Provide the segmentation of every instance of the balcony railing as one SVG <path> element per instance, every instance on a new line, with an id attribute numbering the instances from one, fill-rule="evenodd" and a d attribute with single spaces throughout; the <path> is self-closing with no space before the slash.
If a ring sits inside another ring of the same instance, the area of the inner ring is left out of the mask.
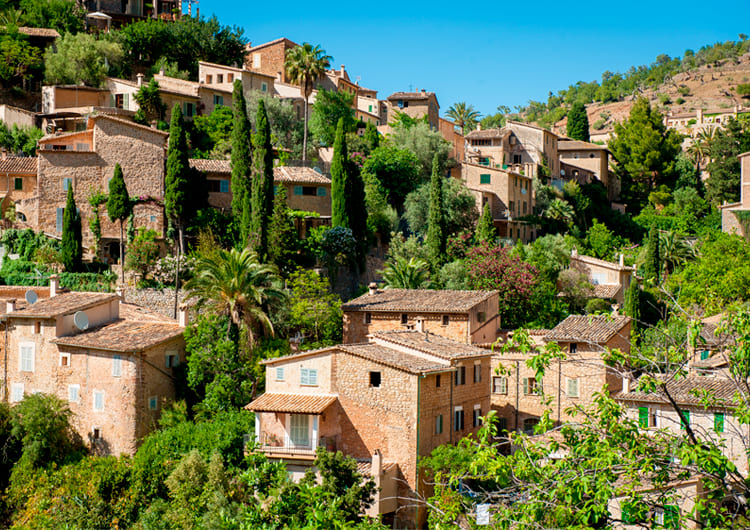
<path id="1" fill-rule="evenodd" d="M 268 455 L 287 455 L 302 456 L 315 457 L 315 450 L 310 446 L 286 445 L 275 445 L 263 444 L 258 446 L 258 450 Z"/>

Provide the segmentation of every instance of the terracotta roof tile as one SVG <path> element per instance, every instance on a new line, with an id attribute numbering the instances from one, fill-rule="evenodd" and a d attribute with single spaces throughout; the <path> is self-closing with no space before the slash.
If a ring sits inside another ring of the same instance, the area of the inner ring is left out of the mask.
<path id="1" fill-rule="evenodd" d="M 726 406 L 732 407 L 736 406 L 734 398 L 738 388 L 735 382 L 730 379 L 720 377 L 698 376 L 667 382 L 667 390 L 672 398 L 680 405 L 702 405 L 700 398 L 692 394 L 694 390 L 700 391 L 707 390 L 712 392 L 715 398 Z M 663 390 L 658 389 L 652 393 L 647 393 L 636 390 L 615 395 L 615 399 L 619 401 L 634 402 L 663 403 L 668 402 Z"/>
<path id="2" fill-rule="evenodd" d="M 426 334 L 422 332 L 407 330 L 379 332 L 373 334 L 373 338 L 377 341 L 385 341 L 396 345 L 405 347 L 438 357 L 442 359 L 449 360 L 489 355 L 490 353 L 485 350 L 472 345 L 450 339 L 431 333 Z"/>
<path id="3" fill-rule="evenodd" d="M 50 341 L 59 345 L 70 346 L 109 351 L 130 352 L 140 352 L 174 338 L 181 336 L 185 330 L 176 323 L 160 322 L 144 322 L 124 320 L 121 319 L 75 335 L 61 337 Z"/>
<path id="4" fill-rule="evenodd" d="M 231 169 L 230 160 L 220 159 L 189 159 L 189 163 L 190 167 L 200 171 L 214 173 L 231 174 Z"/>
<path id="5" fill-rule="evenodd" d="M 599 266 L 615 270 L 633 271 L 635 268 L 628 266 L 624 265 L 620 265 L 619 262 L 612 262 L 580 254 L 575 254 L 571 256 L 571 261 L 578 261 L 587 264 Z"/>
<path id="6" fill-rule="evenodd" d="M 415 311 L 433 313 L 455 313 L 466 312 L 478 304 L 496 295 L 497 291 L 422 290 L 402 289 L 380 289 L 374 294 L 365 294 L 346 303 L 341 307 L 346 311 L 372 311 L 405 312 Z"/>
<path id="7" fill-rule="evenodd" d="M 361 344 L 355 344 L 339 345 L 336 348 L 344 352 L 373 361 L 380 364 L 415 374 L 453 370 L 448 361 L 441 361 L 438 359 L 430 359 L 420 355 L 408 353 L 374 343 L 365 343 Z"/>
<path id="8" fill-rule="evenodd" d="M 305 414 L 320 414 L 324 411 L 337 400 L 337 396 L 325 394 L 307 394 L 265 393 L 249 404 L 244 407 L 248 410 L 259 412 L 271 412 Z"/>
<path id="9" fill-rule="evenodd" d="M 5 173 L 28 174 L 37 174 L 38 157 L 8 157 L 4 159 L 0 159 L 0 172 Z"/>
<path id="10" fill-rule="evenodd" d="M 567 151 L 588 150 L 607 151 L 607 147 L 602 145 L 577 140 L 561 139 L 558 142 L 558 151 Z"/>
<path id="11" fill-rule="evenodd" d="M 66 292 L 50 298 L 41 299 L 34 304 L 17 310 L 11 314 L 13 318 L 49 318 L 71 314 L 80 311 L 118 299 L 118 295 L 113 293 L 83 292 Z"/>
<path id="12" fill-rule="evenodd" d="M 166 137 L 170 136 L 168 132 L 167 132 L 156 129 L 149 126 L 138 124 L 131 120 L 126 119 L 113 116 L 108 114 L 102 113 L 90 116 L 89 119 L 95 121 L 99 119 L 103 119 L 112 121 L 116 122 L 135 128 L 142 130 L 148 131 L 154 134 L 160 135 Z"/>
<path id="13" fill-rule="evenodd" d="M 426 99 L 432 96 L 436 96 L 434 92 L 426 92 L 396 92 L 387 97 L 387 100 L 402 99 L 411 100 Z"/>
<path id="14" fill-rule="evenodd" d="M 621 315 L 614 316 L 604 315 L 571 315 L 556 326 L 546 335 L 545 340 L 549 341 L 582 342 L 602 344 L 607 342 L 622 330 L 630 321 L 629 317 Z"/>
<path id="15" fill-rule="evenodd" d="M 602 298 L 604 299 L 613 298 L 617 295 L 621 288 L 620 284 L 598 284 L 594 286 L 594 291 L 593 296 L 597 298 Z"/>
<path id="16" fill-rule="evenodd" d="M 331 179 L 311 168 L 303 167 L 278 166 L 274 168 L 274 182 L 287 182 L 317 184 L 331 184 Z M 189 159 L 190 166 L 200 171 L 223 174 L 227 175 L 231 174 L 231 165 L 230 160 L 212 159 Z"/>
<path id="17" fill-rule="evenodd" d="M 59 32 L 54 29 L 50 28 L 23 27 L 18 27 L 18 32 L 25 35 L 35 37 L 57 38 L 61 37 L 60 36 Z"/>
<path id="18" fill-rule="evenodd" d="M 466 136 L 467 140 L 476 139 L 482 139 L 503 138 L 511 133 L 509 130 L 504 129 L 492 129 L 476 130 L 469 132 Z"/>

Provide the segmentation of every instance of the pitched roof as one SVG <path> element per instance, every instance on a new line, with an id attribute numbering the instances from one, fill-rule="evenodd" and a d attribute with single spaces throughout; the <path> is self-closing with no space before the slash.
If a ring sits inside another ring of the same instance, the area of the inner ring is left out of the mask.
<path id="1" fill-rule="evenodd" d="M 396 92 L 388 96 L 386 100 L 417 100 L 428 99 L 433 96 L 437 100 L 435 92 L 421 91 L 419 92 Z"/>
<path id="2" fill-rule="evenodd" d="M 271 412 L 305 414 L 320 414 L 337 400 L 337 396 L 325 394 L 302 394 L 280 393 L 265 393 L 244 407 L 248 410 L 259 412 Z"/>
<path id="3" fill-rule="evenodd" d="M 378 342 L 387 342 L 448 360 L 490 355 L 489 351 L 465 343 L 443 337 L 439 335 L 409 330 L 397 330 L 373 333 L 373 338 Z"/>
<path id="4" fill-rule="evenodd" d="M 331 179 L 311 168 L 302 167 L 278 166 L 274 168 L 274 182 L 281 182 L 306 183 L 315 184 L 331 184 Z M 230 160 L 220 159 L 189 159 L 190 166 L 200 171 L 231 175 L 231 165 Z"/>
<path id="5" fill-rule="evenodd" d="M 50 28 L 46 28 L 26 27 L 20 26 L 22 27 L 18 27 L 18 32 L 25 35 L 35 37 L 55 38 L 59 38 L 60 36 L 59 32 L 54 29 Z"/>
<path id="6" fill-rule="evenodd" d="M 50 341 L 59 345 L 79 347 L 98 350 L 125 352 L 140 352 L 182 335 L 185 330 L 176 323 L 162 322 L 144 322 L 119 319 L 117 320 L 72 336 L 64 336 Z"/>
<path id="7" fill-rule="evenodd" d="M 39 300 L 34 304 L 17 310 L 10 314 L 10 318 L 49 318 L 71 314 L 80 311 L 106 303 L 110 302 L 119 298 L 117 294 L 111 293 L 85 292 L 65 292 L 53 297 Z"/>
<path id="8" fill-rule="evenodd" d="M 545 340 L 550 341 L 600 343 L 605 343 L 619 333 L 630 321 L 629 317 L 621 315 L 612 316 L 608 315 L 571 315 L 556 326 L 546 335 Z"/>
<path id="9" fill-rule="evenodd" d="M 248 53 L 259 49 L 280 43 L 285 41 L 290 44 L 294 46 L 300 46 L 292 41 L 284 37 L 282 37 L 271 41 L 251 47 L 248 47 L 247 50 Z"/>
<path id="10" fill-rule="evenodd" d="M 618 294 L 621 288 L 620 284 L 595 284 L 594 287 L 593 297 L 598 298 L 606 299 L 613 298 Z"/>
<path id="11" fill-rule="evenodd" d="M 199 171 L 215 173 L 231 174 L 231 167 L 230 160 L 222 159 L 189 159 L 189 166 Z"/>
<path id="12" fill-rule="evenodd" d="M 571 256 L 571 261 L 579 261 L 588 264 L 607 268 L 615 270 L 624 271 L 631 271 L 635 270 L 632 266 L 620 265 L 619 262 L 612 262 L 580 254 L 575 254 Z"/>
<path id="13" fill-rule="evenodd" d="M 606 151 L 608 150 L 606 146 L 596 144 L 577 140 L 567 139 L 559 139 L 558 144 L 558 151 L 570 151 L 589 150 Z"/>
<path id="14" fill-rule="evenodd" d="M 739 389 L 734 381 L 720 377 L 698 376 L 667 382 L 667 390 L 678 405 L 691 405 L 702 406 L 701 399 L 692 393 L 695 389 L 700 397 L 700 391 L 710 391 L 717 400 L 724 405 L 731 407 L 736 406 L 734 396 Z M 619 401 L 636 402 L 661 403 L 668 402 L 663 390 L 659 389 L 649 394 L 636 389 L 632 391 L 615 395 L 615 399 Z"/>
<path id="15" fill-rule="evenodd" d="M 32 174 L 37 174 L 38 157 L 7 157 L 3 159 L 0 157 L 0 173 Z"/>
<path id="16" fill-rule="evenodd" d="M 336 349 L 374 362 L 383 365 L 413 374 L 421 374 L 433 372 L 451 371 L 453 370 L 448 361 L 442 361 L 438 359 L 430 359 L 424 356 L 409 353 L 375 343 L 363 343 L 357 344 L 338 345 Z"/>
<path id="17" fill-rule="evenodd" d="M 492 129 L 474 130 L 466 134 L 466 139 L 483 139 L 498 138 L 502 138 L 510 134 L 509 130 L 502 128 L 496 128 Z"/>
<path id="18" fill-rule="evenodd" d="M 379 289 L 373 294 L 365 294 L 346 303 L 341 307 L 346 311 L 373 311 L 406 312 L 413 311 L 439 313 L 453 313 L 469 311 L 473 307 L 497 294 L 497 291 L 426 290 L 406 289 Z"/>
<path id="19" fill-rule="evenodd" d="M 163 131 L 144 125 L 138 124 L 131 120 L 121 118 L 107 114 L 99 113 L 89 117 L 90 122 L 102 119 L 111 121 L 132 127 L 138 129 L 148 131 L 154 134 L 160 135 L 166 137 L 170 136 L 168 132 Z"/>

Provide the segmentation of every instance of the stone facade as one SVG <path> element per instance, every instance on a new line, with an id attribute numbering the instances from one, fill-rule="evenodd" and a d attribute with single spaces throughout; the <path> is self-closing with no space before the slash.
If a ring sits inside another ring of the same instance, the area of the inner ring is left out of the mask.
<path id="1" fill-rule="evenodd" d="M 630 287 L 635 269 L 625 265 L 622 255 L 619 262 L 615 263 L 579 254 L 573 249 L 569 266 L 585 274 L 594 286 L 594 297 L 611 299 L 621 306 L 624 304 L 624 293 Z"/>
<path id="2" fill-rule="evenodd" d="M 0 156 L 0 193 L 4 194 L 4 198 L 0 203 L 2 219 L 5 219 L 6 212 L 10 206 L 16 206 L 16 218 L 23 224 L 28 214 L 17 207 L 17 203 L 27 201 L 36 195 L 37 171 L 38 158 L 34 157 L 9 157 L 3 152 Z"/>
<path id="3" fill-rule="evenodd" d="M 388 96 L 387 101 L 388 106 L 387 113 L 389 125 L 395 120 L 397 112 L 403 113 L 413 118 L 419 119 L 427 115 L 429 126 L 434 130 L 439 130 L 439 105 L 435 93 L 423 90 L 415 92 L 397 92 Z"/>
<path id="4" fill-rule="evenodd" d="M 740 201 L 736 203 L 726 204 L 719 206 L 722 216 L 722 230 L 726 233 L 735 233 L 744 237 L 749 236 L 750 224 L 750 196 L 750 152 L 739 155 L 741 167 L 741 176 Z"/>
<path id="5" fill-rule="evenodd" d="M 558 150 L 561 167 L 561 176 L 563 180 L 575 180 L 582 184 L 585 177 L 590 183 L 592 177 L 602 183 L 607 189 L 609 200 L 614 200 L 620 195 L 620 181 L 614 174 L 609 173 L 609 152 L 605 146 L 591 143 L 566 139 L 558 141 Z M 567 166 L 562 174 L 562 166 Z"/>
<path id="6" fill-rule="evenodd" d="M 245 66 L 250 70 L 259 72 L 275 78 L 285 83 L 291 82 L 287 77 L 284 65 L 287 51 L 299 45 L 286 38 L 281 38 L 270 42 L 248 48 L 246 58 Z"/>

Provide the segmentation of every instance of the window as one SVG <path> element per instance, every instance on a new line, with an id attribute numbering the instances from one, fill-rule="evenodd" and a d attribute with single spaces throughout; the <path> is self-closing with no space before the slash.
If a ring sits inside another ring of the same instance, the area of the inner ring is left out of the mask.
<path id="1" fill-rule="evenodd" d="M 649 411 L 647 407 L 639 407 L 638 411 L 639 413 L 639 426 L 645 429 L 649 427 Z"/>
<path id="2" fill-rule="evenodd" d="M 498 419 L 497 417 L 498 423 L 498 432 L 501 433 L 507 432 L 508 428 L 507 426 L 508 422 L 507 418 L 503 417 L 499 417 Z"/>
<path id="3" fill-rule="evenodd" d="M 681 410 L 680 412 L 681 418 L 681 422 L 680 422 L 682 430 L 686 430 L 686 427 L 690 425 L 690 411 L 688 410 Z"/>
<path id="4" fill-rule="evenodd" d="M 700 354 L 700 360 L 707 360 L 710 356 L 710 351 L 708 350 L 702 350 Z"/>
<path id="5" fill-rule="evenodd" d="M 714 413 L 714 428 L 715 432 L 719 433 L 723 433 L 724 431 L 725 413 Z"/>
<path id="6" fill-rule="evenodd" d="M 317 196 L 320 197 L 326 197 L 327 193 L 327 191 L 325 187 L 318 187 L 317 190 Z"/>
<path id="7" fill-rule="evenodd" d="M 370 112 L 372 112 L 372 107 L 373 109 L 372 105 L 368 105 L 368 112 L 372 113 Z"/>
<path id="8" fill-rule="evenodd" d="M 578 382 L 579 382 L 578 378 L 567 378 L 567 396 L 573 398 L 579 397 Z"/>
<path id="9" fill-rule="evenodd" d="M 234 74 L 232 73 L 228 73 L 227 76 L 227 82 L 229 83 L 233 83 L 234 79 Z"/>
<path id="10" fill-rule="evenodd" d="M 480 323 L 485 321 L 486 319 L 486 313 L 482 311 L 481 311 L 477 313 L 477 321 L 480 322 Z"/>
<path id="11" fill-rule="evenodd" d="M 514 154 L 513 157 L 513 164 L 521 164 L 522 162 L 522 155 L 518 154 Z"/>
<path id="12" fill-rule="evenodd" d="M 189 102 L 184 102 L 183 107 L 183 112 L 185 117 L 193 117 L 195 113 L 195 106 L 193 103 Z"/>
<path id="13" fill-rule="evenodd" d="M 80 386 L 78 385 L 68 385 L 69 402 L 75 402 L 75 403 L 79 402 L 79 398 Z"/>
<path id="14" fill-rule="evenodd" d="M 464 366 L 458 366 L 456 372 L 455 371 L 454 384 L 457 386 L 464 385 L 466 380 L 465 379 L 465 375 L 466 367 Z"/>
<path id="15" fill-rule="evenodd" d="M 63 218 L 63 216 L 64 208 L 57 207 L 56 212 L 56 231 L 58 232 L 62 232 Z"/>
<path id="16" fill-rule="evenodd" d="M 443 431 L 443 417 L 442 415 L 438 415 L 435 419 L 435 434 L 437 435 L 442 433 Z"/>
<path id="17" fill-rule="evenodd" d="M 307 415 L 291 415 L 290 422 L 290 437 L 291 443 L 295 446 L 299 446 L 306 447 L 310 445 L 309 432 L 309 423 Z"/>
<path id="18" fill-rule="evenodd" d="M 454 430 L 459 431 L 464 429 L 464 412 L 462 407 L 454 407 Z"/>
<path id="19" fill-rule="evenodd" d="M 34 334 L 40 334 L 41 330 L 41 322 L 39 321 L 35 321 L 34 324 Z"/>
<path id="20" fill-rule="evenodd" d="M 523 395 L 538 395 L 542 393 L 542 386 L 541 381 L 539 381 L 535 378 L 523 378 Z"/>
<path id="21" fill-rule="evenodd" d="M 60 356 L 59 366 L 64 367 L 70 366 L 70 354 L 68 353 L 61 353 Z"/>
<path id="22" fill-rule="evenodd" d="M 381 384 L 381 372 L 379 371 L 370 371 L 369 374 L 370 383 L 370 387 L 375 388 L 380 388 Z"/>
<path id="23" fill-rule="evenodd" d="M 370 312 L 366 312 L 364 316 L 364 320 L 365 324 L 371 324 L 372 320 L 372 315 Z"/>
<path id="24" fill-rule="evenodd" d="M 437 374 L 436 377 L 436 388 L 442 387 L 441 386 L 441 374 Z"/>
<path id="25" fill-rule="evenodd" d="M 150 218 L 149 218 L 151 223 L 155 223 L 156 221 L 156 216 L 152 215 L 151 214 Z"/>
<path id="26" fill-rule="evenodd" d="M 569 346 L 569 353 L 577 353 L 577 343 L 570 343 Z"/>
<path id="27" fill-rule="evenodd" d="M 442 318 L 442 325 L 444 326 L 448 326 L 450 322 L 450 318 L 449 315 L 443 315 Z"/>
<path id="28" fill-rule="evenodd" d="M 23 190 L 23 178 L 17 177 L 15 178 L 14 179 L 14 190 Z"/>
<path id="29" fill-rule="evenodd" d="M 222 193 L 228 193 L 229 191 L 229 180 L 224 179 L 226 180 L 220 180 L 219 183 L 219 191 Z"/>
<path id="30" fill-rule="evenodd" d="M 148 402 L 149 410 L 157 410 L 158 408 L 158 396 L 153 396 L 151 397 L 150 397 Z"/>
<path id="31" fill-rule="evenodd" d="M 224 101 L 223 96 L 215 94 L 214 93 L 213 100 L 214 105 L 223 105 L 224 103 Z"/>
<path id="32" fill-rule="evenodd" d="M 325 188 L 320 188 L 313 186 L 294 186 L 294 195 L 311 196 L 325 196 Z M 320 189 L 324 190 L 322 191 L 323 195 L 320 195 Z"/>
<path id="33" fill-rule="evenodd" d="M 93 411 L 104 411 L 104 391 L 96 390 L 93 393 Z"/>
<path id="34" fill-rule="evenodd" d="M 401 315 L 401 324 L 407 324 L 408 322 L 408 314 L 404 314 L 406 313 L 402 314 Z"/>
<path id="35" fill-rule="evenodd" d="M 99 427 L 93 427 L 92 430 L 92 439 L 96 441 L 97 440 L 101 439 L 101 431 Z"/>
<path id="36" fill-rule="evenodd" d="M 539 419 L 535 418 L 526 418 L 523 422 L 523 432 L 527 434 L 530 434 L 534 432 L 534 429 L 539 422 Z"/>
<path id="37" fill-rule="evenodd" d="M 317 369 L 310 369 L 300 368 L 300 384 L 308 386 L 317 386 Z"/>
<path id="38" fill-rule="evenodd" d="M 276 370 L 276 380 L 279 381 L 284 381 L 285 379 L 285 371 L 284 367 L 277 367 Z"/>
<path id="39" fill-rule="evenodd" d="M 23 400 L 24 396 L 24 384 L 20 383 L 15 383 L 11 385 L 11 402 L 17 403 Z"/>
<path id="40" fill-rule="evenodd" d="M 507 377 L 501 376 L 493 377 L 493 388 L 492 392 L 498 394 L 507 394 Z"/>
<path id="41" fill-rule="evenodd" d="M 34 372 L 35 343 L 21 343 L 19 346 L 19 371 L 24 372 Z"/>
<path id="42" fill-rule="evenodd" d="M 67 193 L 68 189 L 72 186 L 72 178 L 63 178 L 63 191 L 66 191 Z"/>
<path id="43" fill-rule="evenodd" d="M 120 377 L 122 374 L 122 359 L 120 355 L 114 355 L 112 361 L 112 377 Z"/>
<path id="44" fill-rule="evenodd" d="M 399 108 L 403 108 L 404 107 L 404 103 L 403 100 L 397 100 L 397 105 Z"/>
<path id="45" fill-rule="evenodd" d="M 217 74 L 217 83 L 219 84 L 223 83 L 223 74 Z"/>
<path id="46" fill-rule="evenodd" d="M 480 363 L 475 363 L 473 367 L 473 383 L 477 383 L 481 382 L 482 378 L 482 367 Z"/>
<path id="47" fill-rule="evenodd" d="M 179 364 L 179 355 L 176 353 L 167 353 L 165 356 L 165 367 L 170 368 L 177 367 Z"/>
<path id="48" fill-rule="evenodd" d="M 489 174 L 480 174 L 480 184 L 491 184 L 491 175 Z"/>
<path id="49" fill-rule="evenodd" d="M 663 528 L 676 529 L 680 528 L 679 521 L 679 507 L 672 505 L 665 505 L 664 507 L 655 509 L 655 522 Z"/>
<path id="50" fill-rule="evenodd" d="M 267 92 L 268 88 L 267 87 L 267 83 L 263 82 L 262 84 L 261 82 L 261 91 L 263 92 Z"/>
<path id="51" fill-rule="evenodd" d="M 206 84 L 212 84 L 212 75 L 207 75 L 206 78 Z"/>
<path id="52" fill-rule="evenodd" d="M 481 417 L 482 415 L 480 405 L 475 405 L 473 411 L 473 427 L 477 427 L 481 426 Z"/>

